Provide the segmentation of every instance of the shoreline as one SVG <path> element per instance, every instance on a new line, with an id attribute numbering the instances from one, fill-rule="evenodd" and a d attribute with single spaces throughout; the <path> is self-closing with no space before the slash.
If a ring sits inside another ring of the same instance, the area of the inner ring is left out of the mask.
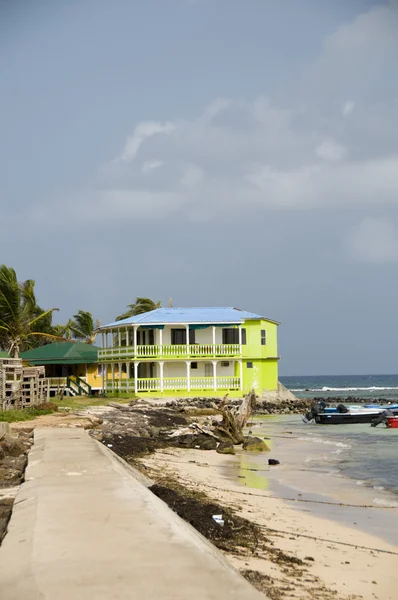
<path id="1" fill-rule="evenodd" d="M 377 528 L 376 513 L 398 515 L 397 509 L 391 512 L 373 508 L 349 508 L 357 517 L 355 522 L 341 522 L 341 506 L 334 496 L 320 499 L 317 495 L 319 489 L 339 481 L 332 472 L 317 472 L 311 462 L 303 466 L 300 451 L 300 427 L 292 435 L 283 421 L 297 418 L 283 411 L 281 418 L 282 428 L 277 426 L 278 418 L 273 415 L 254 415 L 250 426 L 252 433 L 266 439 L 271 451 L 258 454 L 235 447 L 235 455 L 217 454 L 215 440 L 207 435 L 187 435 L 191 422 L 205 423 L 215 412 L 206 405 L 164 406 L 135 401 L 129 406 L 113 403 L 107 407 L 92 407 L 80 413 L 41 417 L 30 425 L 91 428 L 90 434 L 143 473 L 154 482 L 150 489 L 220 549 L 233 566 L 257 588 L 273 600 L 287 600 L 293 598 L 304 600 L 393 600 L 395 587 L 394 570 L 398 555 L 397 545 L 365 529 L 368 519 Z M 222 514 L 226 521 L 223 529 L 212 519 L 212 514 Z M 344 493 L 346 502 L 353 498 L 350 490 L 338 486 L 337 495 Z M 279 467 L 268 467 L 269 457 L 281 459 Z M 366 490 L 357 486 L 354 498 L 363 498 Z M 186 437 L 195 440 L 194 445 L 186 446 Z M 266 422 L 268 430 L 261 430 L 261 422 Z M 169 438 L 173 430 L 180 438 Z M 330 446 L 324 446 L 325 452 L 331 452 Z M 21 429 L 15 423 L 13 429 Z M 305 482 L 306 490 L 300 489 Z M 175 439 L 185 440 L 182 444 Z"/>
<path id="2" fill-rule="evenodd" d="M 398 551 L 397 547 L 376 536 L 323 517 L 316 516 L 307 508 L 300 510 L 270 493 L 270 491 L 240 486 L 229 474 L 236 460 L 234 456 L 225 456 L 193 449 L 185 450 L 171 448 L 158 450 L 153 454 L 139 459 L 149 477 L 161 482 L 173 480 L 190 490 L 202 492 L 210 499 L 233 509 L 237 515 L 252 522 L 262 530 L 270 545 L 304 564 L 299 568 L 286 568 L 286 563 L 281 565 L 266 553 L 238 555 L 226 553 L 228 558 L 239 571 L 256 571 L 268 580 L 268 588 L 274 589 L 276 598 L 283 599 L 293 597 L 303 599 L 317 598 L 362 599 L 394 600 L 394 567 L 397 562 Z M 370 509 L 363 508 L 364 514 Z M 291 595 L 292 588 L 296 594 Z"/>

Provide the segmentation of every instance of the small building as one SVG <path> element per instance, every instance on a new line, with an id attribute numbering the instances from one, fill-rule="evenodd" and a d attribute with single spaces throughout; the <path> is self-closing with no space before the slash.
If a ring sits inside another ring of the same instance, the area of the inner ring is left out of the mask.
<path id="1" fill-rule="evenodd" d="M 21 353 L 20 357 L 26 365 L 45 366 L 45 373 L 52 393 L 59 393 L 63 390 L 73 395 L 78 395 L 98 393 L 102 390 L 103 385 L 101 373 L 101 368 L 98 364 L 98 348 L 82 342 L 65 341 L 52 343 Z"/>
<path id="2" fill-rule="evenodd" d="M 277 331 L 278 322 L 240 309 L 215 307 L 211 308 L 161 308 L 100 327 L 102 335 L 102 346 L 98 351 L 98 359 L 104 374 L 104 391 L 123 391 L 155 397 L 172 396 L 222 396 L 227 392 L 232 396 L 238 397 L 252 389 L 259 395 L 270 392 L 276 392 L 278 388 L 278 370 Z"/>

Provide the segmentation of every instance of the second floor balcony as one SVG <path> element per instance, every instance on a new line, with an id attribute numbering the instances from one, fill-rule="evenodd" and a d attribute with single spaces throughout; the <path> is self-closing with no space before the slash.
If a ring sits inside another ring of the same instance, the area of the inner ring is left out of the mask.
<path id="1" fill-rule="evenodd" d="M 99 361 L 131 360 L 144 358 L 163 359 L 179 359 L 231 357 L 240 357 L 242 354 L 241 344 L 224 344 L 174 344 L 160 345 L 160 344 L 128 346 L 119 346 L 99 349 L 98 354 Z"/>

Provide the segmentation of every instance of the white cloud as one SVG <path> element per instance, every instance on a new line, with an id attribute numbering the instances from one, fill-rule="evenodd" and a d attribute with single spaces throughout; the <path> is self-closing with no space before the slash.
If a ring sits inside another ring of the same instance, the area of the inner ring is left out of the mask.
<path id="1" fill-rule="evenodd" d="M 151 171 L 160 167 L 164 164 L 164 161 L 154 160 L 150 161 L 144 162 L 141 168 L 142 173 L 148 173 Z"/>
<path id="2" fill-rule="evenodd" d="M 79 214 L 84 209 L 98 220 L 148 218 L 158 219 L 177 210 L 179 218 L 212 219 L 218 211 L 224 218 L 237 219 L 243 210 L 298 210 L 397 206 L 398 202 L 398 155 L 393 125 L 398 119 L 394 82 L 398 81 L 396 58 L 398 54 L 397 13 L 391 6 L 375 8 L 340 28 L 325 40 L 321 55 L 309 70 L 306 85 L 296 86 L 306 93 L 295 101 L 296 94 L 286 94 L 291 104 L 280 106 L 264 95 L 252 100 L 225 98 L 216 99 L 194 118 L 171 122 L 145 121 L 138 124 L 115 160 L 104 168 L 89 190 L 72 194 L 59 208 L 67 220 L 74 214 L 71 205 L 78 202 Z M 371 97 L 387 64 L 391 70 L 391 87 L 381 96 Z M 355 110 L 355 119 L 346 118 Z"/>
<path id="3" fill-rule="evenodd" d="M 346 148 L 332 139 L 326 139 L 319 144 L 316 148 L 315 152 L 318 157 L 326 161 L 337 161 L 341 160 L 346 156 L 347 152 Z"/>
<path id="4" fill-rule="evenodd" d="M 380 218 L 368 217 L 361 221 L 353 230 L 347 242 L 348 248 L 353 257 L 360 261 L 373 263 L 398 262 L 398 230 L 395 224 L 389 218 Z"/>
<path id="5" fill-rule="evenodd" d="M 170 134 L 174 127 L 174 125 L 169 122 L 164 124 L 153 121 L 143 122 L 138 124 L 135 129 L 133 135 L 128 138 L 123 151 L 119 159 L 120 160 L 126 162 L 134 160 L 140 147 L 144 142 L 146 140 L 157 134 Z"/>
<path id="6" fill-rule="evenodd" d="M 352 101 L 346 101 L 343 106 L 342 109 L 342 115 L 345 117 L 349 116 L 354 110 L 356 105 L 356 103 Z"/>

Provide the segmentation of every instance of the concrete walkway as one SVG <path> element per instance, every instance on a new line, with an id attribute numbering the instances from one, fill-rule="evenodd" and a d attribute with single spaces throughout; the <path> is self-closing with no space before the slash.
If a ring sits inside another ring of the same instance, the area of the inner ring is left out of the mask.
<path id="1" fill-rule="evenodd" d="M 35 430 L 35 444 L 30 453 L 25 482 L 18 493 L 8 532 L 0 549 L 0 600 L 109 600 L 114 599 L 211 600 L 258 600 L 265 597 L 253 588 L 229 565 L 218 551 L 155 496 L 114 456 L 80 429 L 43 429 Z"/>

